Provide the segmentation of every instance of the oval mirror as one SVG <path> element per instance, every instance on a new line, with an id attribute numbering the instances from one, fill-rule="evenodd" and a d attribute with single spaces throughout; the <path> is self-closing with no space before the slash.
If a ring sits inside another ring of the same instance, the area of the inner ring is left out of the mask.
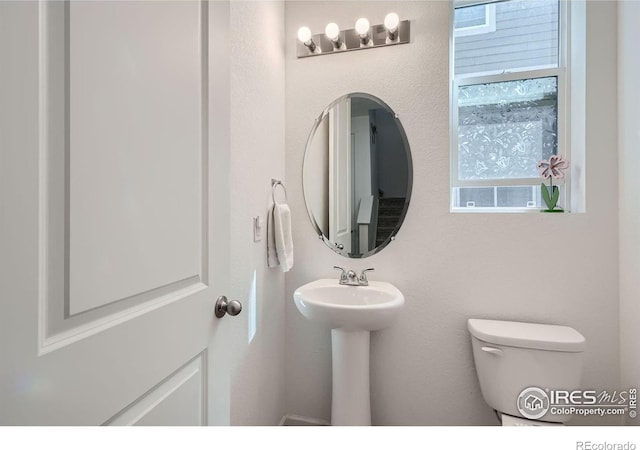
<path id="1" fill-rule="evenodd" d="M 352 258 L 363 258 L 378 252 L 392 241 L 400 228 L 408 208 L 412 186 L 412 163 L 409 145 L 402 125 L 396 114 L 381 100 L 371 95 L 362 93 L 352 93 L 335 100 L 322 113 L 316 121 L 308 139 L 303 164 L 303 186 L 305 201 L 311 222 L 319 236 L 331 249 L 344 256 Z"/>

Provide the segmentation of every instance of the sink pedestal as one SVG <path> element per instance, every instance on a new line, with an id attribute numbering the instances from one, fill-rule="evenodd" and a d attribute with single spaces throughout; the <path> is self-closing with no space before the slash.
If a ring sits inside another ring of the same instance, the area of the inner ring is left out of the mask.
<path id="1" fill-rule="evenodd" d="M 331 421 L 332 425 L 363 426 L 371 425 L 370 390 L 369 360 L 370 350 L 370 331 L 364 330 L 349 331 L 339 328 L 331 330 L 332 342 L 332 405 Z"/>
<path id="2" fill-rule="evenodd" d="M 405 303 L 404 295 L 392 284 L 379 281 L 370 281 L 367 286 L 355 286 L 341 285 L 338 281 L 329 279 L 320 279 L 306 284 L 295 290 L 293 297 L 297 308 L 303 316 L 310 320 L 324 325 L 331 329 L 332 341 L 332 425 L 371 425 L 370 388 L 370 332 L 390 327 Z"/>

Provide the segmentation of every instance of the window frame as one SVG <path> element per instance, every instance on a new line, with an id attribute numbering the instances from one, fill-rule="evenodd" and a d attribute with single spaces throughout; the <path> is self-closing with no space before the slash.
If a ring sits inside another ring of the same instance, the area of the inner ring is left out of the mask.
<path id="1" fill-rule="evenodd" d="M 482 5 L 485 7 L 485 23 L 481 25 L 477 25 L 453 29 L 454 37 L 460 37 L 484 34 L 496 31 L 496 7 L 495 3 L 487 3 Z"/>
<path id="2" fill-rule="evenodd" d="M 484 4 L 492 4 L 495 8 L 495 3 L 508 0 L 493 0 L 472 2 L 463 0 L 451 0 L 450 41 L 450 151 L 450 212 L 530 212 L 539 211 L 538 207 L 477 207 L 455 206 L 459 188 L 474 187 L 537 186 L 543 181 L 540 177 L 532 178 L 521 178 L 474 180 L 458 180 L 458 160 L 459 156 L 458 139 L 458 88 L 462 86 L 551 77 L 557 77 L 557 153 L 570 161 L 570 135 L 571 125 L 568 107 L 571 103 L 570 96 L 570 66 L 569 49 L 570 23 L 568 1 L 558 0 L 558 67 L 541 66 L 490 72 L 455 75 L 455 39 L 460 36 L 455 33 L 455 8 Z M 564 202 L 566 211 L 570 210 L 571 201 L 569 185 L 571 187 L 571 171 L 567 171 L 565 178 L 554 183 L 559 186 Z"/>

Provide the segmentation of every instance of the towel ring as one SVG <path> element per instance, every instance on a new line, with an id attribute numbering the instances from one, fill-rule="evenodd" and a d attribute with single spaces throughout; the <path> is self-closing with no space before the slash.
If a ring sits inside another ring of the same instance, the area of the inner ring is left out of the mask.
<path id="1" fill-rule="evenodd" d="M 285 198 L 285 202 L 288 202 L 286 187 L 284 185 L 281 180 L 272 179 L 272 197 L 274 204 L 275 204 L 279 203 L 276 201 L 275 193 L 277 185 L 281 186 L 284 191 Z"/>

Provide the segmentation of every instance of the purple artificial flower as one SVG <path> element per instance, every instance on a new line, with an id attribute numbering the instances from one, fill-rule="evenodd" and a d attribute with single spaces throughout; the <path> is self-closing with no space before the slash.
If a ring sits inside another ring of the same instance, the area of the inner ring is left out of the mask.
<path id="1" fill-rule="evenodd" d="M 564 178 L 564 171 L 569 168 L 569 163 L 560 156 L 558 155 L 553 155 L 547 160 L 543 160 L 539 161 L 536 167 L 539 171 L 541 176 L 545 178 L 553 177 L 558 178 Z"/>

